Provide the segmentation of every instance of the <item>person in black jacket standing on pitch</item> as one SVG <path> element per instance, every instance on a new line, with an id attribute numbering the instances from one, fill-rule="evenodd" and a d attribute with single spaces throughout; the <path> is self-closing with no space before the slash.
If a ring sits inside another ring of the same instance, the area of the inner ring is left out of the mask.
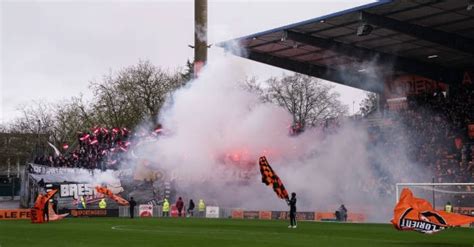
<path id="1" fill-rule="evenodd" d="M 193 215 L 194 210 L 195 206 L 195 205 L 192 199 L 191 199 L 189 203 L 188 210 L 187 209 L 188 217 L 192 217 Z"/>
<path id="2" fill-rule="evenodd" d="M 134 217 L 134 209 L 136 205 L 136 202 L 132 196 L 129 202 L 130 217 L 133 219 Z"/>
<path id="3" fill-rule="evenodd" d="M 297 200 L 296 197 L 296 193 L 293 192 L 291 195 L 291 197 L 287 202 L 290 207 L 290 213 L 289 211 L 290 221 L 290 225 L 287 227 L 290 228 L 295 228 L 297 227 L 296 218 L 296 204 Z"/>

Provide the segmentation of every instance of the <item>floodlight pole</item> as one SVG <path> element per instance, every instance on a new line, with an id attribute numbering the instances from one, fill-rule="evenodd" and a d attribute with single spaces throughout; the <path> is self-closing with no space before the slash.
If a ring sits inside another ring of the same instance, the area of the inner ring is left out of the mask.
<path id="1" fill-rule="evenodd" d="M 194 35 L 195 40 L 194 43 L 194 77 L 197 77 L 202 67 L 206 64 L 207 60 L 207 51 L 208 47 L 207 42 L 207 0 L 195 0 L 194 3 L 195 18 Z"/>

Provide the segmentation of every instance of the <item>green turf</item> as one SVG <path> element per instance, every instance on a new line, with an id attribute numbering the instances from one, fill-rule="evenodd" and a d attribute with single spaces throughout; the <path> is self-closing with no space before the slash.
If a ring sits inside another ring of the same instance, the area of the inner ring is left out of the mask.
<path id="1" fill-rule="evenodd" d="M 287 229 L 287 222 L 277 221 L 213 219 L 163 219 L 159 218 L 145 219 L 108 218 L 82 218 L 80 219 L 67 219 L 47 224 L 32 224 L 28 221 L 0 221 L 0 247 L 21 246 L 102 246 L 184 246 L 188 247 L 197 246 L 213 247 L 234 246 L 256 246 L 260 247 L 271 246 L 349 246 L 353 247 L 364 246 L 375 246 L 379 247 L 392 246 L 432 247 L 436 246 L 451 247 L 474 247 L 474 229 L 460 228 L 449 229 L 433 235 L 428 235 L 412 232 L 398 232 L 389 224 L 350 224 L 334 223 L 300 222 L 297 229 Z"/>

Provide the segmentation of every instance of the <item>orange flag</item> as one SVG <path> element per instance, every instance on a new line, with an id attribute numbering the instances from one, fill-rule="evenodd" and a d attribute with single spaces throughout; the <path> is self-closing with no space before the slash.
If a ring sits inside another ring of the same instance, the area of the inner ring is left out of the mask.
<path id="1" fill-rule="evenodd" d="M 267 184 L 265 185 L 273 186 L 273 189 L 279 198 L 288 200 L 289 198 L 288 193 L 283 184 L 280 178 L 278 177 L 269 164 L 265 156 L 263 156 L 259 158 L 259 162 L 260 170 L 262 177 L 262 183 Z"/>
<path id="2" fill-rule="evenodd" d="M 414 197 L 412 192 L 408 188 L 404 188 L 401 193 L 400 199 L 394 210 L 394 217 L 391 222 L 397 230 L 412 230 L 424 233 L 434 233 L 449 227 L 464 225 L 474 222 L 474 217 L 472 217 L 454 213 L 450 213 L 443 211 L 434 210 L 431 204 L 427 201 L 423 199 Z"/>
<path id="3" fill-rule="evenodd" d="M 128 201 L 121 197 L 112 193 L 108 188 L 99 186 L 96 186 L 96 191 L 107 196 L 118 203 L 118 204 L 123 205 L 127 205 L 129 204 Z"/>

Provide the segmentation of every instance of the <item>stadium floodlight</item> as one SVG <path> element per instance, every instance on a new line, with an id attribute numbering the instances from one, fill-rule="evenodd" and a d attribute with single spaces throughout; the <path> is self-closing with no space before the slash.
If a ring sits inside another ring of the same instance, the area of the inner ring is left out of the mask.
<path id="1" fill-rule="evenodd" d="M 288 32 L 285 30 L 282 35 L 281 39 L 281 43 L 282 42 L 286 41 L 288 36 Z"/>
<path id="2" fill-rule="evenodd" d="M 357 32 L 357 36 L 364 36 L 368 35 L 372 32 L 373 28 L 374 27 L 366 23 L 363 23 L 358 27 Z"/>

